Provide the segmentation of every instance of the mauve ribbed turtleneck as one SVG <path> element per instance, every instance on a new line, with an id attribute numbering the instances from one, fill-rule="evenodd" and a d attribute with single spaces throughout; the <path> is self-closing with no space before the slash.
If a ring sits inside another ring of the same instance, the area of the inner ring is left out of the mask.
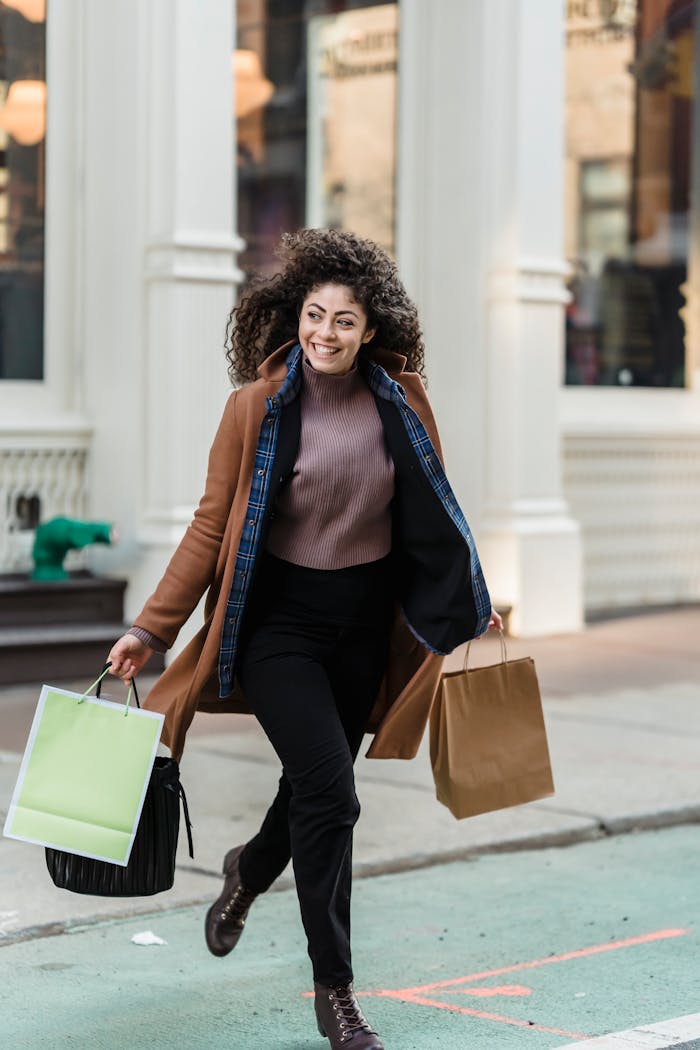
<path id="1" fill-rule="evenodd" d="M 377 560 L 388 554 L 391 547 L 391 521 L 390 504 L 394 490 L 394 466 L 386 447 L 382 425 L 373 396 L 356 367 L 341 377 L 315 371 L 305 357 L 301 398 L 301 428 L 298 454 L 292 475 L 279 495 L 267 538 L 267 550 L 275 556 L 299 565 L 320 569 L 336 569 Z"/>

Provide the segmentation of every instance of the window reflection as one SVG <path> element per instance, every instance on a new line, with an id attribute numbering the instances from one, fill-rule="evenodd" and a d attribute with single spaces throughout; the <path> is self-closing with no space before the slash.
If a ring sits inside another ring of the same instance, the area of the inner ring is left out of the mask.
<path id="1" fill-rule="evenodd" d="M 44 221 L 44 151 L 46 109 L 45 50 L 45 4 L 38 0 L 14 0 L 10 3 L 0 3 L 0 380 L 19 379 L 39 380 L 43 378 Z"/>
<path id="2" fill-rule="evenodd" d="M 567 254 L 572 264 L 571 302 L 567 310 L 566 381 L 570 384 L 641 386 L 683 386 L 685 382 L 685 334 L 680 312 L 684 304 L 683 287 L 687 274 L 695 21 L 694 0 L 569 0 L 567 7 L 567 199 L 566 220 Z"/>
<path id="3" fill-rule="evenodd" d="M 281 233 L 308 225 L 349 228 L 394 250 L 396 84 L 398 17 L 398 4 L 355 0 L 237 0 L 237 37 L 235 53 L 237 140 L 238 228 L 247 245 L 239 260 L 245 273 L 272 272 L 276 266 L 273 251 Z"/>

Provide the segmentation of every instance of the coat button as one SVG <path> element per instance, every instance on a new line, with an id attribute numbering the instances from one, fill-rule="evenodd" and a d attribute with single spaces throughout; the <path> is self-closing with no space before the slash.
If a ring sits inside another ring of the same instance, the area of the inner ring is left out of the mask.
<path id="1" fill-rule="evenodd" d="M 259 469 L 257 472 L 258 477 L 259 476 L 263 476 L 265 472 L 264 471 L 263 469 Z"/>
<path id="2" fill-rule="evenodd" d="M 255 523 L 254 519 L 250 519 L 247 524 L 251 527 L 252 527 L 256 524 Z"/>

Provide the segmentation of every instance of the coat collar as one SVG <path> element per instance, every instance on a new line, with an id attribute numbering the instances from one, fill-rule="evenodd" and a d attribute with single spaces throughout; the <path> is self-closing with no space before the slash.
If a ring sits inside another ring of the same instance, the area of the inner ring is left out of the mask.
<path id="1" fill-rule="evenodd" d="M 281 346 L 266 358 L 263 361 L 257 368 L 257 373 L 259 377 L 265 380 L 273 382 L 283 382 L 287 377 L 288 371 L 287 358 L 291 349 L 298 345 L 297 339 L 291 339 Z"/>
<path id="2" fill-rule="evenodd" d="M 301 373 L 302 353 L 300 344 L 295 340 L 290 340 L 267 357 L 258 367 L 257 372 L 259 377 L 265 381 L 281 383 L 274 401 L 280 404 L 286 404 L 297 396 L 301 388 L 302 377 Z M 393 376 L 400 376 L 406 364 L 406 357 L 397 353 L 380 348 L 371 350 L 371 356 L 363 356 L 360 360 L 360 369 L 368 384 L 374 392 L 388 400 L 395 400 L 398 393 L 400 400 L 405 396 L 403 389 Z"/>
<path id="3" fill-rule="evenodd" d="M 299 345 L 297 339 L 290 339 L 271 354 L 257 367 L 257 375 L 265 380 L 282 382 L 286 379 L 289 367 L 288 359 L 290 350 Z M 371 350 L 368 358 L 380 366 L 392 377 L 398 377 L 404 370 L 407 359 L 404 355 L 378 347 Z"/>

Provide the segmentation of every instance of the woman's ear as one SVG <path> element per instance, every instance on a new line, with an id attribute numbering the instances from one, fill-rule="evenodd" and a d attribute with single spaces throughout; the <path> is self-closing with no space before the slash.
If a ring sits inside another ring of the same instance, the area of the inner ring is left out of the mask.
<path id="1" fill-rule="evenodd" d="M 376 327 L 372 328 L 368 328 L 365 332 L 362 337 L 362 344 L 366 344 L 373 339 L 377 331 Z"/>

